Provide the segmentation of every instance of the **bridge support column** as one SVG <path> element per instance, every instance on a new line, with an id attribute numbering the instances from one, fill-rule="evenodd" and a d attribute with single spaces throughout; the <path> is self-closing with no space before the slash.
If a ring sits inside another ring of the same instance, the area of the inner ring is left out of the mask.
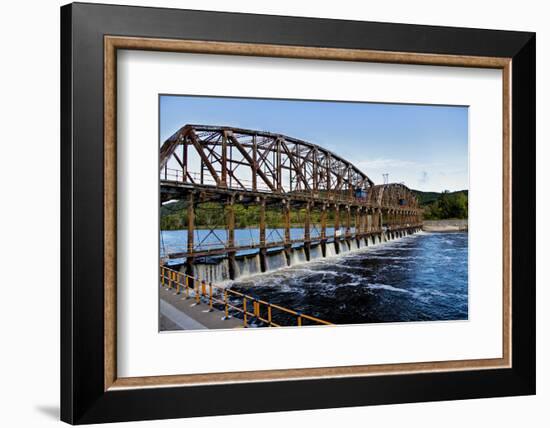
<path id="1" fill-rule="evenodd" d="M 266 257 L 267 252 L 266 249 L 266 225 L 265 221 L 266 207 L 266 201 L 263 197 L 260 202 L 259 223 L 259 244 L 260 248 L 259 252 L 260 262 L 260 268 L 263 273 L 267 270 Z"/>
<path id="2" fill-rule="evenodd" d="M 349 205 L 347 205 L 346 208 L 346 222 L 345 237 L 348 238 L 350 237 L 351 233 L 351 209 Z"/>
<path id="3" fill-rule="evenodd" d="M 340 232 L 340 214 L 339 205 L 335 203 L 334 212 L 334 242 L 335 250 L 336 254 L 339 254 L 340 250 L 339 246 Z"/>
<path id="4" fill-rule="evenodd" d="M 353 234 L 355 239 L 359 239 L 359 235 L 361 234 L 361 217 L 360 219 L 361 213 L 361 208 L 357 207 L 355 207 L 354 211 L 353 222 L 353 226 L 355 229 Z"/>
<path id="5" fill-rule="evenodd" d="M 235 250 L 234 252 L 235 244 L 235 237 L 234 233 L 235 229 L 235 221 L 234 198 L 230 197 L 227 201 L 226 206 L 226 219 L 228 234 L 227 246 L 229 250 L 228 249 L 229 269 L 229 275 L 231 279 L 235 279 Z"/>
<path id="6" fill-rule="evenodd" d="M 395 220 L 394 227 L 397 229 L 401 228 L 400 227 L 401 220 L 400 219 L 400 214 L 401 216 L 400 210 L 395 210 L 394 216 Z"/>
<path id="7" fill-rule="evenodd" d="M 327 217 L 326 206 L 324 203 L 321 208 L 320 221 L 321 219 L 321 243 L 322 253 L 323 257 L 326 257 L 326 235 Z"/>
<path id="8" fill-rule="evenodd" d="M 252 135 L 252 162 L 250 162 L 252 177 L 252 189 L 253 191 L 257 191 L 257 146 L 256 135 Z"/>
<path id="9" fill-rule="evenodd" d="M 187 182 L 188 168 L 188 143 L 187 138 L 184 138 L 182 145 L 182 161 L 183 165 L 182 166 L 183 182 L 185 183 Z"/>
<path id="10" fill-rule="evenodd" d="M 291 238 L 290 235 L 290 200 L 283 200 L 283 209 L 284 231 L 284 252 L 286 257 L 287 265 L 290 265 Z"/>
<path id="11" fill-rule="evenodd" d="M 187 250 L 191 255 L 194 251 L 194 241 L 195 219 L 195 215 L 194 196 L 193 192 L 189 192 L 187 199 Z M 186 271 L 185 273 L 191 277 L 189 280 L 189 285 L 192 289 L 194 286 L 194 281 L 192 278 L 194 275 L 194 268 L 193 270 L 194 258 L 187 255 L 186 262 Z"/>
<path id="12" fill-rule="evenodd" d="M 401 233 L 402 219 L 402 213 L 400 209 L 396 214 L 396 220 L 397 226 L 399 229 L 399 234 Z"/>
<path id="13" fill-rule="evenodd" d="M 309 202 L 305 206 L 304 232 L 304 247 L 306 258 L 309 262 L 310 258 L 311 238 L 310 234 L 311 212 L 311 206 Z"/>
<path id="14" fill-rule="evenodd" d="M 228 137 L 232 132 L 224 130 L 222 134 L 221 155 L 221 176 L 219 186 L 224 188 L 227 187 L 227 178 L 228 174 L 227 161 L 227 143 Z"/>
<path id="15" fill-rule="evenodd" d="M 360 222 L 361 228 L 360 232 L 363 237 L 368 231 L 368 224 L 367 209 L 365 208 L 361 209 L 360 218 Z"/>
<path id="16" fill-rule="evenodd" d="M 401 228 L 403 221 L 402 217 L 403 215 L 401 210 L 397 211 L 397 223 L 399 227 L 400 228 Z"/>
<path id="17" fill-rule="evenodd" d="M 370 234 L 372 232 L 373 226 L 373 216 L 374 210 L 370 208 L 370 209 L 367 210 L 367 232 Z"/>

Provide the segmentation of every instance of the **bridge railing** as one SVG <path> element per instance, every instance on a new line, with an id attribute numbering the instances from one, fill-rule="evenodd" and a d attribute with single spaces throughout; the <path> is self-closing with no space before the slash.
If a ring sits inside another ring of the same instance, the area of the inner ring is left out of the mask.
<path id="1" fill-rule="evenodd" d="M 203 185 L 216 186 L 218 183 L 209 175 L 203 175 L 202 178 L 200 173 L 192 172 L 188 172 L 185 177 L 182 170 L 171 168 L 163 168 L 160 175 L 161 180 L 171 181 L 181 183 L 187 182 L 191 184 L 194 182 Z M 229 177 L 227 185 L 230 188 L 238 190 L 244 190 L 242 186 L 239 185 L 239 181 L 247 190 L 252 190 L 253 186 L 252 180 L 245 179 L 240 177 L 236 179 Z M 264 182 L 257 182 L 256 187 L 257 191 L 262 192 L 271 192 L 271 190 Z"/>
<path id="2" fill-rule="evenodd" d="M 295 244 L 305 242 L 305 236 L 303 235 L 298 237 L 294 237 L 288 242 L 283 239 L 279 240 L 267 240 L 263 241 L 255 238 L 236 240 L 235 239 L 233 247 L 226 242 L 221 242 L 195 243 L 193 246 L 189 245 L 183 245 L 172 249 L 172 250 L 168 256 L 174 258 L 173 254 L 179 255 L 181 251 L 175 251 L 179 248 L 183 249 L 189 253 L 198 252 L 205 253 L 223 250 L 232 250 L 236 251 L 263 247 L 267 247 L 271 248 L 278 247 L 282 247 L 288 244 Z M 335 234 L 327 234 L 324 239 L 328 240 L 345 237 L 345 233 L 339 233 Z M 310 235 L 310 242 L 320 242 L 322 238 L 320 234 Z"/>
<path id="3" fill-rule="evenodd" d="M 248 327 L 251 322 L 257 321 L 269 327 L 293 326 L 291 325 L 283 325 L 280 320 L 291 319 L 295 320 L 294 326 L 302 326 L 306 324 L 319 325 L 333 325 L 329 322 L 279 305 L 268 302 L 240 292 L 219 286 L 198 277 L 194 277 L 160 265 L 160 284 L 167 289 L 175 290 L 177 294 L 182 294 L 187 298 L 194 298 L 197 304 L 206 303 L 211 311 L 221 309 L 224 313 L 224 319 L 230 318 L 230 310 L 239 313 L 243 319 L 243 327 Z"/>

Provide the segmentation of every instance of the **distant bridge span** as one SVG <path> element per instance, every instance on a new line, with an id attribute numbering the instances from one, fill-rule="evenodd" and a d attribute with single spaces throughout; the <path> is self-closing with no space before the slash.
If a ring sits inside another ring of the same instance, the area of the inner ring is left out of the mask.
<path id="1" fill-rule="evenodd" d="M 171 200 L 187 200 L 187 250 L 169 257 L 186 257 L 190 265 L 194 258 L 212 254 L 227 254 L 231 259 L 238 250 L 259 248 L 260 254 L 276 244 L 288 249 L 298 241 L 290 238 L 290 214 L 293 209 L 305 210 L 304 235 L 299 241 L 308 249 L 312 241 L 317 240 L 323 245 L 329 240 L 334 241 L 336 246 L 340 240 L 360 239 L 366 236 L 419 227 L 422 212 L 414 195 L 405 185 L 397 183 L 377 185 L 357 167 L 337 154 L 317 145 L 295 138 L 268 132 L 220 126 L 185 125 L 165 141 L 160 148 L 160 181 L 161 203 Z M 223 204 L 226 215 L 227 241 L 215 248 L 199 247 L 194 241 L 194 210 L 197 205 L 204 202 L 218 202 Z M 234 203 L 260 206 L 259 241 L 245 244 L 235 242 L 234 234 L 235 224 Z M 284 223 L 284 238 L 279 242 L 268 242 L 265 235 L 266 229 L 265 215 L 266 207 L 281 207 Z M 320 210 L 321 231 L 318 237 L 312 239 L 310 218 L 312 210 Z M 335 234 L 327 237 L 327 215 L 330 210 L 332 214 Z M 339 232 L 343 226 L 344 232 L 340 237 Z"/>

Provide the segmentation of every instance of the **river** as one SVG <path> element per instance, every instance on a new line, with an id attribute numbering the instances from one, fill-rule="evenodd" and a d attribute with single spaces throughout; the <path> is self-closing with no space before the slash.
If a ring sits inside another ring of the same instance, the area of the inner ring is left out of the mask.
<path id="1" fill-rule="evenodd" d="M 468 318 L 468 233 L 424 233 L 423 232 L 342 255 L 293 266 L 233 282 L 232 289 L 338 324 L 448 320 L 464 320 Z"/>
<path id="2" fill-rule="evenodd" d="M 468 316 L 468 233 L 420 233 L 338 255 L 303 263 L 299 260 L 290 266 L 257 275 L 243 276 L 225 285 L 245 294 L 338 324 L 450 320 L 466 320 Z M 185 248 L 186 231 L 163 231 L 161 242 L 167 252 Z M 236 239 L 257 239 L 255 230 L 236 230 Z M 206 235 L 207 231 L 197 231 L 197 238 L 212 242 L 214 238 Z M 268 239 L 277 240 L 281 230 L 272 230 Z M 302 233 L 302 229 L 293 229 L 290 234 L 296 238 Z"/>

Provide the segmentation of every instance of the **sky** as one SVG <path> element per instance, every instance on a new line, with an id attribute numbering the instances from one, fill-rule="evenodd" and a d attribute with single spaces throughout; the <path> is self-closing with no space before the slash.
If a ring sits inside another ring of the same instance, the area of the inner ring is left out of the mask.
<path id="1" fill-rule="evenodd" d="M 377 184 L 384 183 L 382 174 L 389 173 L 389 182 L 402 182 L 411 189 L 440 192 L 445 190 L 454 191 L 468 188 L 468 108 L 461 106 L 440 106 L 343 102 L 185 96 L 160 95 L 160 144 L 185 124 L 195 124 L 237 127 L 271 132 L 301 139 L 328 149 L 351 162 L 366 174 Z"/>

